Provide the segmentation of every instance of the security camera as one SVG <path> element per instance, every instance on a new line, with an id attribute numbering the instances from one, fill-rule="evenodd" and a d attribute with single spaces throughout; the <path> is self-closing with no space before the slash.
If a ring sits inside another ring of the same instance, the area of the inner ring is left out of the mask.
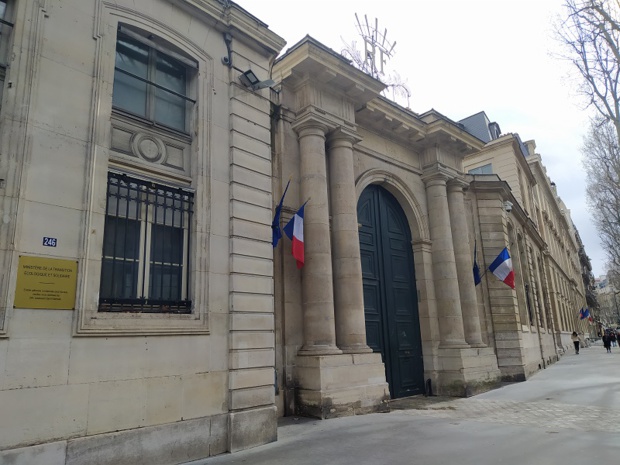
<path id="1" fill-rule="evenodd" d="M 504 210 L 509 213 L 510 212 L 511 212 L 513 207 L 513 203 L 509 201 L 505 201 L 504 204 Z"/>
<path id="2" fill-rule="evenodd" d="M 224 65 L 229 66 L 230 64 L 230 58 L 227 56 L 223 56 L 221 60 Z"/>

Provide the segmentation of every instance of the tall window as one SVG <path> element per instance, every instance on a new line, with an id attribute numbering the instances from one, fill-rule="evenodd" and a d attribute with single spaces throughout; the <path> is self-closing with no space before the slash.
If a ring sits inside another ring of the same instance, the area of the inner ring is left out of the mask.
<path id="1" fill-rule="evenodd" d="M 8 20 L 11 16 L 10 11 L 12 6 L 11 2 L 4 0 L 0 0 L 0 104 L 1 104 L 7 65 L 8 65 L 8 61 L 10 46 L 10 36 L 14 25 Z"/>
<path id="2" fill-rule="evenodd" d="M 187 133 L 187 123 L 188 105 L 196 102 L 187 96 L 190 70 L 196 67 L 196 64 L 171 50 L 166 53 L 165 49 L 152 40 L 125 29 L 119 31 L 117 39 L 113 99 L 114 108 L 148 120 L 154 123 Z"/>
<path id="3" fill-rule="evenodd" d="M 107 199 L 99 305 L 99 311 L 169 313 L 191 313 L 191 301 L 189 296 L 190 236 L 190 227 L 193 210 L 193 193 L 179 188 L 174 188 L 134 178 L 122 174 L 108 173 Z"/>

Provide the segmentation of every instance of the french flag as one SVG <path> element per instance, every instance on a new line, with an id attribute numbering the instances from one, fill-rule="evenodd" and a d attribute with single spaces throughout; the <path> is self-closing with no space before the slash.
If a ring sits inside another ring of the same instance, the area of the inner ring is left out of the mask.
<path id="1" fill-rule="evenodd" d="M 510 257 L 509 253 L 506 247 L 505 247 L 491 264 L 488 269 L 500 280 L 509 286 L 513 289 L 515 288 L 514 279 L 514 273 L 512 265 L 512 261 Z"/>
<path id="2" fill-rule="evenodd" d="M 303 231 L 304 213 L 305 203 L 304 203 L 283 229 L 285 233 L 292 241 L 292 255 L 296 260 L 298 269 L 302 268 L 304 264 L 304 236 Z"/>

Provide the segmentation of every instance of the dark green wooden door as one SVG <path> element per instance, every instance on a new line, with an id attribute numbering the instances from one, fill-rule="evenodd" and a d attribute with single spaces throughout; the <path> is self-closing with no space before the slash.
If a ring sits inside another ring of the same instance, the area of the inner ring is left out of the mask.
<path id="1" fill-rule="evenodd" d="M 422 353 L 413 258 L 411 243 L 411 235 L 405 215 L 397 200 L 386 190 L 379 186 L 372 185 L 364 190 L 358 203 L 358 220 L 361 225 L 359 232 L 362 267 L 367 343 L 374 351 L 382 354 L 392 398 L 398 398 L 423 393 L 424 387 Z"/>

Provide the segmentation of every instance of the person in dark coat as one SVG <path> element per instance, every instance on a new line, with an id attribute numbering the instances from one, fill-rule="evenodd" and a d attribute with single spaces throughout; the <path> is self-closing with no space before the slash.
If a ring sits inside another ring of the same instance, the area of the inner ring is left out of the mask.
<path id="1" fill-rule="evenodd" d="M 573 331 L 572 336 L 571 334 L 571 339 L 574 345 L 575 350 L 575 354 L 579 354 L 580 341 L 577 332 Z"/>
<path id="2" fill-rule="evenodd" d="M 609 335 L 609 333 L 605 332 L 602 338 L 603 342 L 603 344 L 607 352 L 607 353 L 611 353 L 611 339 Z"/>

